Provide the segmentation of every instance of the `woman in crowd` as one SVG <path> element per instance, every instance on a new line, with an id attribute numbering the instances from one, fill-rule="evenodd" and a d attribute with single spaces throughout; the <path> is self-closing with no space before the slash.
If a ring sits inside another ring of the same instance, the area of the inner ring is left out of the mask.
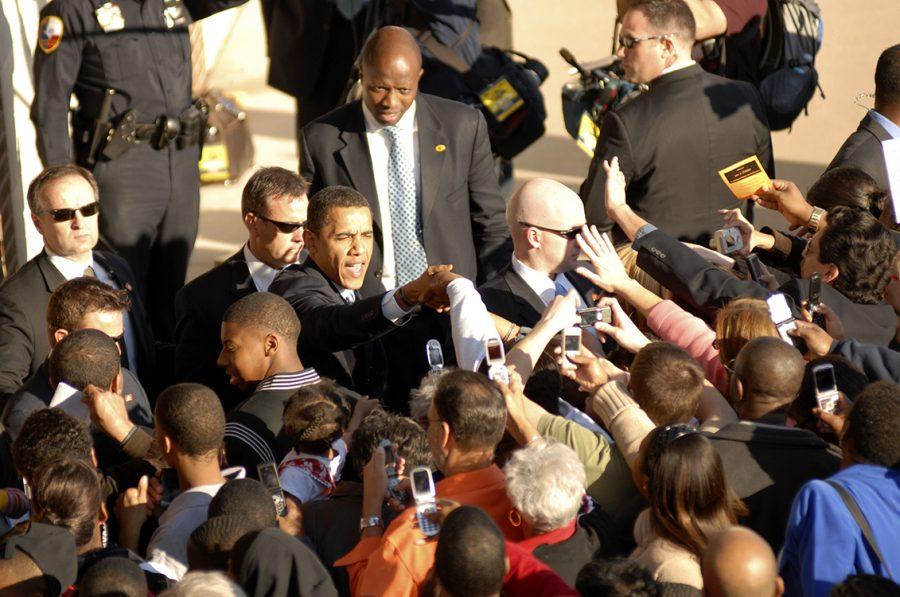
<path id="1" fill-rule="evenodd" d="M 746 514 L 746 509 L 728 485 L 719 455 L 708 439 L 694 428 L 686 425 L 671 425 L 653 430 L 642 444 L 639 463 L 635 470 L 635 482 L 649 503 L 649 508 L 642 512 L 635 524 L 635 537 L 638 547 L 629 558 L 647 567 L 655 579 L 661 582 L 684 584 L 702 590 L 703 584 L 699 558 L 714 533 L 736 524 L 738 517 Z"/>

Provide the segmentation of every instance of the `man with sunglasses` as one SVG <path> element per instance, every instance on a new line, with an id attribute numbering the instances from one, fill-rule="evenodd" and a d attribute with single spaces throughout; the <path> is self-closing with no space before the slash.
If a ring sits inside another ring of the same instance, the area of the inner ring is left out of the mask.
<path id="1" fill-rule="evenodd" d="M 4 401 L 37 371 L 51 350 L 44 321 L 52 292 L 68 280 L 85 276 L 94 277 L 114 288 L 126 290 L 133 306 L 130 316 L 125 318 L 124 337 L 131 371 L 149 388 L 153 387 L 155 364 L 154 343 L 131 269 L 123 259 L 113 254 L 94 249 L 98 239 L 99 194 L 97 185 L 90 172 L 74 165 L 48 167 L 34 179 L 28 189 L 27 198 L 33 222 L 44 240 L 44 250 L 24 265 L 0 286 L 0 403 Z"/>
<path id="2" fill-rule="evenodd" d="M 743 207 L 720 179 L 717 171 L 755 154 L 770 176 L 774 175 L 770 133 L 759 94 L 751 84 L 727 79 L 706 72 L 690 58 L 697 24 L 689 7 L 683 0 L 641 0 L 632 4 L 623 17 L 617 54 L 621 60 L 627 80 L 650 87 L 647 91 L 606 115 L 589 172 L 580 192 L 590 222 L 603 231 L 615 229 L 616 240 L 624 240 L 604 208 L 604 189 L 607 177 L 602 167 L 603 161 L 618 156 L 628 184 L 627 201 L 635 211 L 676 238 L 707 245 L 711 234 L 722 225 L 717 210 Z"/>
<path id="3" fill-rule="evenodd" d="M 547 305 L 557 294 L 565 295 L 572 287 L 578 291 L 583 307 L 591 305 L 592 285 L 574 272 L 580 249 L 575 239 L 585 223 L 584 207 L 580 199 L 573 191 L 556 181 L 538 178 L 527 182 L 511 199 L 507 207 L 506 217 L 514 248 L 511 263 L 492 279 L 478 289 L 489 311 L 521 326 L 533 327 L 539 320 Z"/>
<path id="4" fill-rule="evenodd" d="M 202 383 L 214 390 L 223 402 L 226 411 L 251 394 L 230 384 L 227 375 L 215 364 L 221 348 L 220 335 L 222 317 L 230 305 L 247 295 L 259 291 L 267 291 L 275 276 L 284 268 L 299 261 L 304 248 L 303 234 L 307 217 L 308 183 L 295 173 L 279 167 L 264 167 L 255 172 L 247 182 L 242 195 L 242 212 L 244 224 L 248 231 L 248 240 L 240 250 L 224 262 L 187 284 L 178 294 L 175 302 L 176 324 L 176 357 L 175 372 L 177 381 Z"/>

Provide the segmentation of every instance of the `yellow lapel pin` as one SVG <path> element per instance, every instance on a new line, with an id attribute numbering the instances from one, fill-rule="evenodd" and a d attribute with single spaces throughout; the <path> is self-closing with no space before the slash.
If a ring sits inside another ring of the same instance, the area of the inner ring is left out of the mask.
<path id="1" fill-rule="evenodd" d="M 435 151 L 439 153 L 443 152 L 447 149 L 445 144 L 439 144 L 435 146 Z"/>

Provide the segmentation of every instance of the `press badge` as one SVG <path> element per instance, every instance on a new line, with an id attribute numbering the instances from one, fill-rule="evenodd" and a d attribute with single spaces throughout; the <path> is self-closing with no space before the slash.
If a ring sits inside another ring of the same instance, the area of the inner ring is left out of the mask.
<path id="1" fill-rule="evenodd" d="M 522 106 L 524 105 L 524 101 L 505 77 L 501 77 L 484 89 L 479 95 L 483 105 L 492 113 L 498 122 L 502 122 Z"/>
<path id="2" fill-rule="evenodd" d="M 187 24 L 184 7 L 181 0 L 164 0 L 164 7 L 163 14 L 167 28 L 171 29 L 177 26 L 186 26 Z"/>
<path id="3" fill-rule="evenodd" d="M 120 7 L 113 2 L 106 2 L 94 11 L 98 23 L 102 30 L 107 33 L 124 29 L 124 18 Z"/>
<path id="4" fill-rule="evenodd" d="M 581 116 L 579 124 L 577 143 L 578 147 L 582 149 L 589 157 L 593 157 L 595 152 L 596 146 L 600 132 L 600 128 L 593 120 L 587 111 L 584 111 Z"/>

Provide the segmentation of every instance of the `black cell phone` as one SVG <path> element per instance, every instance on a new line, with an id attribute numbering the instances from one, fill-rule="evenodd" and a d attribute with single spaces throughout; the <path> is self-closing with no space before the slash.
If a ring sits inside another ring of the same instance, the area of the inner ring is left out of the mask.
<path id="1" fill-rule="evenodd" d="M 757 255 L 751 253 L 747 256 L 746 260 L 748 267 L 750 278 L 757 283 L 764 284 L 759 280 L 764 274 L 764 269 Z"/>
<path id="2" fill-rule="evenodd" d="M 260 481 L 270 493 L 277 512 L 278 516 L 286 516 L 286 506 L 285 499 L 280 480 L 276 463 L 272 461 L 258 464 L 257 468 Z"/>
<path id="3" fill-rule="evenodd" d="M 812 316 L 813 323 L 825 330 L 826 324 L 824 315 L 817 310 L 821 302 L 820 296 L 821 294 L 821 278 L 819 273 L 814 273 L 810 279 L 807 306 Z"/>

